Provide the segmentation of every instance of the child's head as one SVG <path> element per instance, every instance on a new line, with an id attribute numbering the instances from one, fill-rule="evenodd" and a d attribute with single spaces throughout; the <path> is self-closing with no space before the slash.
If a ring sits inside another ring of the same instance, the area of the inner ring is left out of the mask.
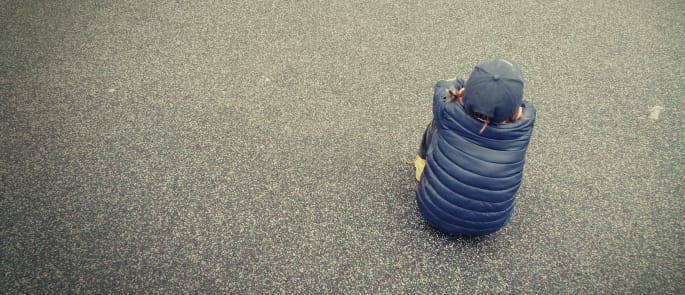
<path id="1" fill-rule="evenodd" d="M 461 100 L 467 113 L 486 122 L 508 122 L 520 116 L 520 108 L 523 98 L 523 80 L 519 68 L 514 62 L 501 59 L 497 59 L 482 64 L 475 67 L 464 87 L 463 97 Z"/>

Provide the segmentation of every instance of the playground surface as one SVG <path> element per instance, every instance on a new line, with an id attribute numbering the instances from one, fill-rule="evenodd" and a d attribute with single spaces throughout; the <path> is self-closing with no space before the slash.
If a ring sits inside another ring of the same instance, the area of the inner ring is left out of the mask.
<path id="1" fill-rule="evenodd" d="M 90 1 L 0 1 L 0 290 L 9 293 L 77 292 L 366 293 L 443 293 L 447 294 L 536 293 L 685 293 L 684 116 L 685 41 L 683 1 L 324 1 Z M 493 235 L 470 239 L 447 236 L 429 227 L 416 210 L 414 170 L 404 161 L 414 158 L 423 129 L 431 118 L 432 85 L 438 80 L 468 76 L 474 65 L 500 56 L 518 61 L 525 80 L 525 98 L 535 103 L 538 115 L 514 215 L 507 226 Z"/>

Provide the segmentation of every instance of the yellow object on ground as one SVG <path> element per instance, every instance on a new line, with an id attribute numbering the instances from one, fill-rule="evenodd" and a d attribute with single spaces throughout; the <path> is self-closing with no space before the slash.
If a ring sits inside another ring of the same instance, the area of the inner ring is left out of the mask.
<path id="1" fill-rule="evenodd" d="M 408 162 L 409 164 L 413 164 L 415 168 L 415 176 L 417 181 L 420 181 L 424 169 L 426 164 L 426 160 L 421 158 L 422 157 L 418 156 L 415 159 Z"/>

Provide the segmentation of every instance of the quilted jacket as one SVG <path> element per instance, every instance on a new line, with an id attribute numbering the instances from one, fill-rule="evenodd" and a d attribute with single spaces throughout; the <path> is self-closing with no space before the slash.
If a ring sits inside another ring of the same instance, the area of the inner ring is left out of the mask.
<path id="1" fill-rule="evenodd" d="M 534 126 L 536 111 L 531 102 L 523 101 L 523 118 L 508 124 L 489 124 L 483 133 L 479 132 L 484 123 L 467 114 L 458 102 L 446 102 L 449 95 L 447 90 L 451 85 L 458 90 L 465 84 L 462 79 L 439 81 L 434 87 L 433 110 L 434 119 L 437 129 L 428 148 L 425 170 L 417 189 L 417 201 L 420 213 L 433 226 L 446 233 L 470 236 L 491 234 L 506 225 L 512 214 L 515 204 L 515 196 L 521 184 L 526 152 Z"/>

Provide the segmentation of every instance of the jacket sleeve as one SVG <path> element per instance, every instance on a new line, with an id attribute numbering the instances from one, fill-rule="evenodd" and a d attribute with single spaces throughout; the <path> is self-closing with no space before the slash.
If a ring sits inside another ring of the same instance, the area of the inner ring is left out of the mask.
<path id="1" fill-rule="evenodd" d="M 443 110 L 449 96 L 449 92 L 448 91 L 450 87 L 454 87 L 458 91 L 463 87 L 465 83 L 464 79 L 460 78 L 456 78 L 451 80 L 440 80 L 436 83 L 434 87 L 433 106 L 433 116 L 434 120 L 438 126 L 441 126 L 442 116 Z"/>

